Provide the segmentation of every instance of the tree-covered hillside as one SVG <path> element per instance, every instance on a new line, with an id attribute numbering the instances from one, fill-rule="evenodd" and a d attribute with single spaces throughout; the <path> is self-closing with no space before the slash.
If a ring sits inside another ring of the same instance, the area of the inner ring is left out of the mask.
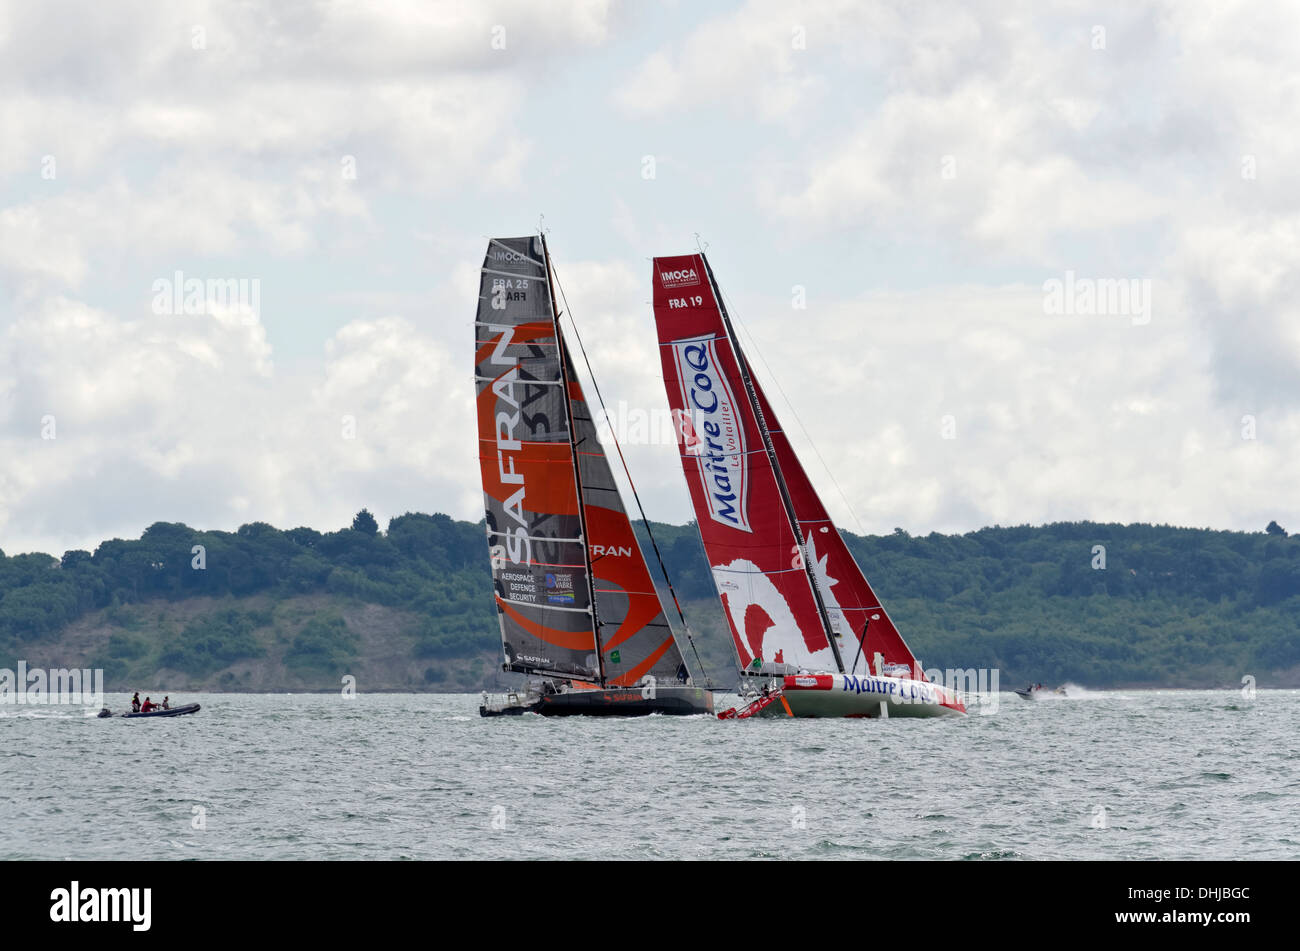
<path id="1" fill-rule="evenodd" d="M 385 532 L 365 510 L 349 528 L 327 533 L 251 523 L 230 534 L 156 522 L 137 540 L 104 541 L 95 551 L 0 556 L 0 668 L 21 660 L 62 666 L 71 644 L 113 676 L 147 677 L 156 671 L 170 672 L 192 686 L 329 686 L 382 650 L 388 687 L 463 689 L 493 682 L 499 648 L 482 525 L 413 513 L 391 519 Z M 1024 681 L 1223 686 L 1252 673 L 1262 686 L 1300 684 L 1300 543 L 1275 524 L 1258 534 L 1135 524 L 1059 523 L 1040 527 L 995 527 L 960 535 L 848 536 L 850 545 L 887 609 L 927 667 L 999 668 L 1004 688 Z M 711 677 L 732 684 L 729 642 L 695 527 L 656 524 L 653 529 Z M 272 663 L 278 673 L 269 681 L 249 675 Z"/>

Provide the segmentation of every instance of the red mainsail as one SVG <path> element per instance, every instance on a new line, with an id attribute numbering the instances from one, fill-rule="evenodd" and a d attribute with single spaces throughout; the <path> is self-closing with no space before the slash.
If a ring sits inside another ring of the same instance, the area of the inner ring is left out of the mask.
<path id="1" fill-rule="evenodd" d="M 702 255 L 653 259 L 653 299 L 666 392 L 676 425 L 678 447 L 702 539 L 742 667 L 753 670 L 784 664 L 798 668 L 830 670 L 838 668 L 828 635 L 765 442 L 760 423 L 742 377 L 738 360 Z"/>
<path id="2" fill-rule="evenodd" d="M 666 392 L 675 419 L 680 454 L 700 532 L 743 668 L 764 669 L 781 662 L 808 669 L 874 673 L 925 679 L 918 663 L 876 597 L 807 476 L 758 381 L 741 375 L 742 352 L 735 340 L 705 258 L 700 254 L 654 259 L 652 286 Z M 773 469 L 764 436 L 769 440 L 777 464 Z"/>

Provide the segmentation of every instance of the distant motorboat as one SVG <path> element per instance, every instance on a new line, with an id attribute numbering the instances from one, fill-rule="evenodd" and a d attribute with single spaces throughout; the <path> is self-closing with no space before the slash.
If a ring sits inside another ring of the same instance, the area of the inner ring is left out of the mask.
<path id="1" fill-rule="evenodd" d="M 1035 700 L 1044 698 L 1049 696 L 1058 697 L 1064 697 L 1068 696 L 1065 686 L 1060 686 L 1054 689 L 1048 687 L 1042 684 L 1035 684 L 1027 687 L 1015 690 L 1016 694 L 1026 700 Z"/>
<path id="2" fill-rule="evenodd" d="M 201 709 L 200 704 L 194 703 L 168 709 L 156 709 L 149 712 L 130 712 L 119 714 L 115 714 L 107 707 L 102 708 L 97 718 L 121 717 L 126 718 L 145 718 L 181 716 L 196 713 Z"/>

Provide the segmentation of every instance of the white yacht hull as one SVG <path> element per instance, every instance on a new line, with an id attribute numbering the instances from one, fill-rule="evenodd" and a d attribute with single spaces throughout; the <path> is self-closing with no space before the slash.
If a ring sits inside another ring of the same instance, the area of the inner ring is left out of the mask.
<path id="1" fill-rule="evenodd" d="M 933 717 L 966 715 L 965 706 L 954 692 L 940 685 L 902 678 L 820 673 L 785 676 L 780 686 L 742 707 L 721 714 L 721 718 L 778 717 L 837 718 Z"/>

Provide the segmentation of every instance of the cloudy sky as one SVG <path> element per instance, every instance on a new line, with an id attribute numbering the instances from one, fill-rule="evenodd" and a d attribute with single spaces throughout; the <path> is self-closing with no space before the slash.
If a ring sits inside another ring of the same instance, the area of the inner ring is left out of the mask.
<path id="1" fill-rule="evenodd" d="M 618 427 L 651 518 L 683 523 L 691 508 L 674 449 L 636 427 L 666 409 L 649 300 L 650 257 L 692 251 L 699 234 L 766 386 L 832 511 L 850 531 L 966 531 L 986 525 L 1094 519 L 1260 530 L 1271 519 L 1300 528 L 1300 15 L 1294 6 L 1253 3 L 872 3 L 826 0 L 713 3 L 523 2 L 43 2 L 0 1 L 0 549 L 59 553 L 167 520 L 226 530 L 254 520 L 337 529 L 364 505 L 385 520 L 409 510 L 482 517 L 472 416 L 471 324 L 485 239 L 548 230 L 555 266 Z M 201 299 L 171 294 L 178 276 L 205 282 Z M 229 279 L 248 291 L 246 306 L 207 287 Z"/>

